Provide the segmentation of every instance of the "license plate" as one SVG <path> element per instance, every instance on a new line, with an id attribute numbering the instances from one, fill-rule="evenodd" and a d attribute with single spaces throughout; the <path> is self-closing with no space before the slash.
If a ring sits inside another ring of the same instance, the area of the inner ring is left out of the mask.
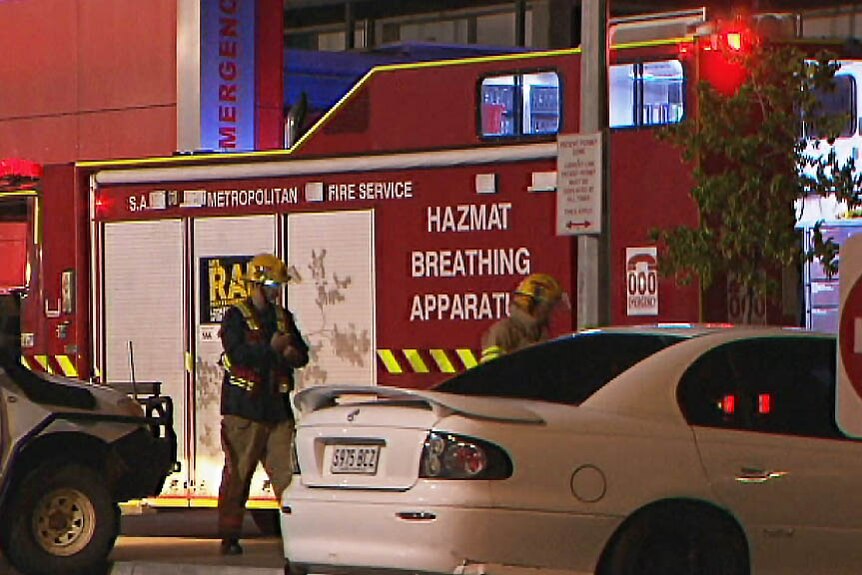
<path id="1" fill-rule="evenodd" d="M 330 472 L 334 474 L 365 474 L 372 475 L 376 474 L 380 451 L 380 445 L 333 445 L 331 451 Z"/>

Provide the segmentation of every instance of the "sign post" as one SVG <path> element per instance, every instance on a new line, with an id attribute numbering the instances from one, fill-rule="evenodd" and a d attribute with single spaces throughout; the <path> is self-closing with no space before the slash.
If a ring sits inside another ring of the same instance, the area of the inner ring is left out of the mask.
<path id="1" fill-rule="evenodd" d="M 862 236 L 851 236 L 841 248 L 840 293 L 840 313 L 838 339 L 836 410 L 836 421 L 843 432 L 850 436 L 858 438 L 862 437 Z"/>
<path id="2" fill-rule="evenodd" d="M 611 250 L 610 191 L 608 171 L 608 149 L 604 148 L 605 153 L 600 155 L 600 176 L 604 185 L 596 191 L 603 208 L 596 213 L 604 219 L 595 232 L 577 235 L 577 283 L 576 316 L 578 329 L 600 325 L 607 325 L 611 320 L 610 294 L 611 290 L 610 271 Z M 608 0 L 581 0 L 581 80 L 580 131 L 588 137 L 593 134 L 608 132 L 608 47 L 607 28 L 609 5 Z"/>

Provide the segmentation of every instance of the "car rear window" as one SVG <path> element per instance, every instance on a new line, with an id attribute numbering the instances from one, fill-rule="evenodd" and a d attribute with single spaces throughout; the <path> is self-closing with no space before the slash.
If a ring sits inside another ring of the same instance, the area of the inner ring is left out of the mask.
<path id="1" fill-rule="evenodd" d="M 645 358 L 684 339 L 680 336 L 667 334 L 638 334 L 593 332 L 578 334 L 536 345 L 502 357 L 467 371 L 440 384 L 435 390 L 466 395 L 530 399 L 578 405 L 619 374 Z"/>

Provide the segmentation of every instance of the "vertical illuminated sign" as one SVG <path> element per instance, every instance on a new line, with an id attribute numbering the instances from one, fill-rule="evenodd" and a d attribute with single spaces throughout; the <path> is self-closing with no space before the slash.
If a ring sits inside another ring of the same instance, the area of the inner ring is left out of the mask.
<path id="1" fill-rule="evenodd" d="M 255 0 L 202 0 L 201 5 L 201 148 L 223 151 L 242 151 L 253 150 L 255 146 L 255 126 L 254 109 L 255 87 Z"/>

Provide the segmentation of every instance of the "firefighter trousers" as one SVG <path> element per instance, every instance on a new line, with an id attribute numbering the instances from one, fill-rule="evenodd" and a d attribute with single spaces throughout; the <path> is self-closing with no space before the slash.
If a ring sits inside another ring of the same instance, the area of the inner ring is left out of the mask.
<path id="1" fill-rule="evenodd" d="M 293 456 L 294 422 L 290 420 L 278 423 L 259 422 L 232 415 L 224 415 L 221 424 L 221 440 L 225 458 L 218 503 L 218 527 L 221 538 L 239 538 L 252 478 L 258 463 L 262 463 L 272 485 L 279 507 L 282 493 L 291 482 L 294 467 Z"/>

